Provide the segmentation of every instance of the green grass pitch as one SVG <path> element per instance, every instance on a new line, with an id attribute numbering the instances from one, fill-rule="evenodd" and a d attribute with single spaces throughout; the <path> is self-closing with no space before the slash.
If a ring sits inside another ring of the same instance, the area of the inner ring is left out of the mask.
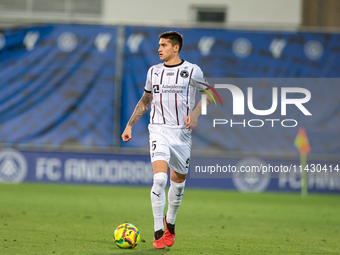
<path id="1" fill-rule="evenodd" d="M 152 247 L 153 223 L 149 187 L 76 186 L 68 185 L 26 184 L 14 185 L 0 184 L 0 254 L 96 254 L 100 255 L 113 254 L 306 254 L 340 254 L 340 197 L 336 195 L 313 195 L 303 198 L 298 194 L 267 193 L 263 194 L 244 194 L 230 191 L 186 189 L 176 222 L 176 241 L 173 247 L 158 251 Z M 113 244 L 112 235 L 118 225 L 126 222 L 134 224 L 141 232 L 141 241 L 134 250 L 121 250 Z"/>

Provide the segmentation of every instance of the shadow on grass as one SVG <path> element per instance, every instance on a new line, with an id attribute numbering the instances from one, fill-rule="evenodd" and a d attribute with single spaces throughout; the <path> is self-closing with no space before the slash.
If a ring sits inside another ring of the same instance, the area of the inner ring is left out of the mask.
<path id="1" fill-rule="evenodd" d="M 108 253 L 95 253 L 92 255 L 108 255 L 125 254 L 134 254 L 139 255 L 154 254 L 156 255 L 165 254 L 169 252 L 170 252 L 170 248 L 167 248 L 158 250 L 154 248 L 150 248 L 152 249 L 138 250 L 139 249 L 128 250 L 130 249 L 122 250 L 113 250 L 112 252 Z"/>

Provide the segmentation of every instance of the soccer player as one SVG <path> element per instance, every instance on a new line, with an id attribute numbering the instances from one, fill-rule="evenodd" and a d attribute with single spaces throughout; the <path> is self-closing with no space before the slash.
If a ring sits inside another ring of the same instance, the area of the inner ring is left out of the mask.
<path id="1" fill-rule="evenodd" d="M 198 117 L 201 113 L 201 100 L 194 110 L 196 87 L 203 88 L 194 83 L 195 78 L 204 80 L 203 74 L 200 68 L 196 65 L 183 60 L 179 56 L 183 42 L 183 36 L 177 32 L 173 31 L 169 31 L 159 35 L 159 49 L 158 49 L 160 60 L 164 62 L 153 66 L 148 70 L 146 83 L 142 97 L 138 103 L 122 135 L 123 142 L 127 142 L 131 140 L 131 131 L 134 124 L 144 115 L 151 105 L 150 123 L 148 127 L 150 136 L 150 155 L 154 173 L 153 184 L 151 191 L 151 199 L 154 221 L 154 237 L 153 246 L 158 249 L 165 249 L 165 244 L 170 247 L 174 244 L 175 238 L 175 221 L 177 212 L 182 200 L 187 175 L 189 167 L 191 146 L 191 132 L 196 126 Z M 163 218 L 164 209 L 166 201 L 165 192 L 168 176 L 168 167 L 170 167 L 170 186 L 168 194 L 168 211 Z M 213 99 L 207 96 L 207 107 Z"/>

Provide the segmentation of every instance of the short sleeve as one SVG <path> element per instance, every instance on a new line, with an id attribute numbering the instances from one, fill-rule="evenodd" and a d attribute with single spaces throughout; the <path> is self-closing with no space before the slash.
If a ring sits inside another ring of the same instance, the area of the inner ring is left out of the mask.
<path id="1" fill-rule="evenodd" d="M 203 79 L 204 77 L 204 75 L 200 67 L 196 65 L 195 66 L 194 71 L 192 77 L 192 78 Z"/>
<path id="2" fill-rule="evenodd" d="M 144 89 L 144 91 L 148 93 L 152 93 L 152 74 L 153 68 L 149 68 L 148 73 L 147 71 L 147 76 L 146 83 Z"/>
<path id="3" fill-rule="evenodd" d="M 194 71 L 191 80 L 191 85 L 199 89 L 200 93 L 201 91 L 202 93 L 203 89 L 207 89 L 209 88 L 205 85 L 209 85 L 208 81 L 205 78 L 203 72 L 200 68 L 199 66 L 195 65 Z"/>

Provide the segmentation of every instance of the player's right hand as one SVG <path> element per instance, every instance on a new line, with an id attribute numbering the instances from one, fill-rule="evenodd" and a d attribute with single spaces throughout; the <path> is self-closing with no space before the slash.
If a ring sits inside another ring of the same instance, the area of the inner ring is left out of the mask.
<path id="1" fill-rule="evenodd" d="M 131 139 L 131 127 L 127 126 L 124 131 L 122 135 L 121 136 L 123 141 L 126 142 L 130 141 Z"/>

